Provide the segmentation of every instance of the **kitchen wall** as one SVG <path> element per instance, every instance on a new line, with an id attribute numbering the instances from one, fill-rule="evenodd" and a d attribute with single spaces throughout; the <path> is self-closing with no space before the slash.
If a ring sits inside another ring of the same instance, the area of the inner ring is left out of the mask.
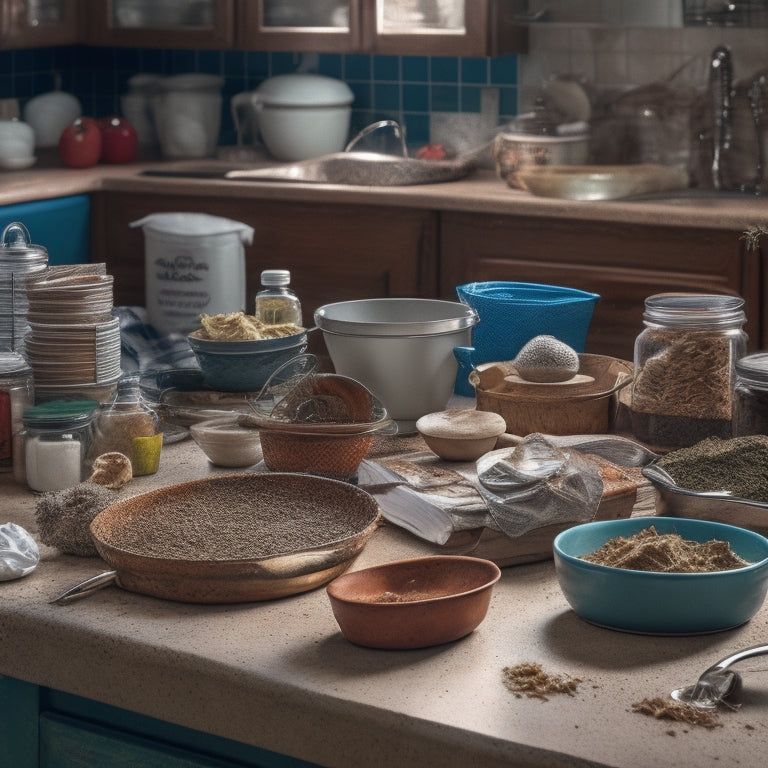
<path id="1" fill-rule="evenodd" d="M 318 56 L 317 71 L 347 80 L 355 94 L 354 128 L 381 117 L 397 117 L 406 123 L 410 140 L 415 143 L 429 140 L 430 114 L 446 112 L 479 113 L 483 89 L 488 86 L 500 89 L 499 118 L 501 122 L 530 107 L 541 84 L 555 74 L 571 74 L 582 78 L 597 92 L 624 90 L 668 77 L 682 66 L 681 78 L 700 90 L 706 87 L 709 53 L 718 44 L 727 44 L 733 49 L 736 78 L 746 77 L 768 65 L 765 29 L 712 28 L 624 29 L 589 26 L 533 25 L 529 54 L 486 59 L 478 58 L 325 54 Z M 226 79 L 225 105 L 233 93 L 254 88 L 265 77 L 297 69 L 303 57 L 293 53 L 98 48 L 72 47 L 0 51 L 0 98 L 24 99 L 53 88 L 56 72 L 61 75 L 62 87 L 79 95 L 86 112 L 97 116 L 119 111 L 119 95 L 125 92 L 127 77 L 140 71 L 167 74 L 194 71 L 222 74 Z M 234 143 L 234 133 L 227 108 L 223 113 L 222 143 Z"/>

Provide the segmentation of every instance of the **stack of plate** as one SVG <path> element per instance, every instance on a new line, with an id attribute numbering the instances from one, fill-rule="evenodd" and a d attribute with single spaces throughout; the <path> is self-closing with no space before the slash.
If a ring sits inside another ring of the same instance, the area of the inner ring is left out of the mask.
<path id="1" fill-rule="evenodd" d="M 113 316 L 113 276 L 104 274 L 104 265 L 83 265 L 78 268 L 51 268 L 41 275 L 29 280 L 27 286 L 29 331 L 25 340 L 25 355 L 34 372 L 36 394 L 48 397 L 76 394 L 104 401 L 112 393 L 121 374 L 121 344 L 119 318 Z"/>

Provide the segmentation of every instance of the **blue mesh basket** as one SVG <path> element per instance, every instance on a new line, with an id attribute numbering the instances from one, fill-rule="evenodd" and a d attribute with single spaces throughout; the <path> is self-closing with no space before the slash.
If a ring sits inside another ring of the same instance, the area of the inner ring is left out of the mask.
<path id="1" fill-rule="evenodd" d="M 472 331 L 472 347 L 456 347 L 455 353 L 459 366 L 455 393 L 473 397 L 474 391 L 467 378 L 473 367 L 486 362 L 506 361 L 514 359 L 521 347 L 535 336 L 544 334 L 553 336 L 567 344 L 578 352 L 583 352 L 595 304 L 601 296 L 576 289 L 543 284 L 492 281 L 471 283 L 455 287 L 459 300 L 477 311 L 480 321 Z"/>

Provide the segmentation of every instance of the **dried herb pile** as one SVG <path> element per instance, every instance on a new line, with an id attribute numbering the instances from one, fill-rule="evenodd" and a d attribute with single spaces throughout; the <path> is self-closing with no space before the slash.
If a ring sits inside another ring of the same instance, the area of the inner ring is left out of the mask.
<path id="1" fill-rule="evenodd" d="M 733 552 L 728 542 L 716 540 L 701 542 L 684 539 L 679 534 L 659 534 L 652 525 L 628 537 L 614 537 L 593 553 L 582 556 L 584 560 L 597 564 L 633 570 L 673 573 L 697 573 L 721 571 L 744 567 L 749 564 Z"/>
<path id="2" fill-rule="evenodd" d="M 709 438 L 689 447 L 670 452 L 658 460 L 657 464 L 667 472 L 681 488 L 696 492 L 729 492 L 732 496 L 760 502 L 768 502 L 768 435 L 751 435 L 731 439 Z"/>
<path id="3" fill-rule="evenodd" d="M 548 701 L 548 694 L 561 694 L 574 695 L 581 680 L 564 674 L 554 674 L 546 673 L 540 664 L 533 662 L 523 662 L 516 665 L 505 667 L 502 672 L 504 685 L 518 697 L 526 696 L 530 698 L 537 698 Z"/>

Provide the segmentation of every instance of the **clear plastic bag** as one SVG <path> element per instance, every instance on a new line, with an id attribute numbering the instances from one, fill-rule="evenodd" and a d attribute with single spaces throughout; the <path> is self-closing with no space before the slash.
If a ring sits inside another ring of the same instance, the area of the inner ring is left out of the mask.
<path id="1" fill-rule="evenodd" d="M 0 581 L 8 581 L 25 576 L 37 566 L 40 557 L 38 546 L 30 534 L 22 526 L 9 522 L 0 526 Z"/>

